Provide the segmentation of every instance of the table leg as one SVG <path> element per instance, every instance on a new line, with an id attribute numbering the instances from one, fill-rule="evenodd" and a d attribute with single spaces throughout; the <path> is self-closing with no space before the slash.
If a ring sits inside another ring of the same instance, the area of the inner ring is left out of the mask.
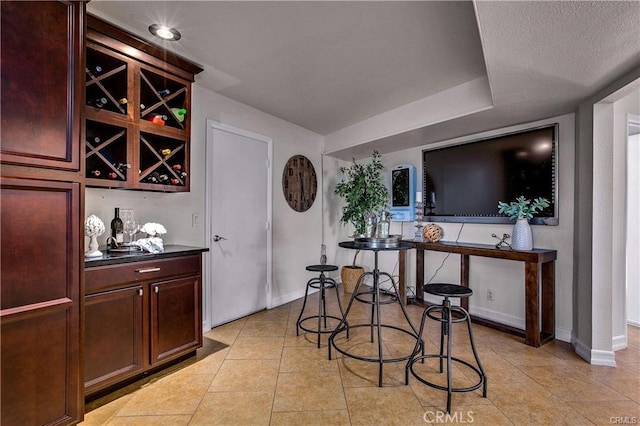
<path id="1" fill-rule="evenodd" d="M 525 344 L 536 347 L 541 347 L 539 319 L 539 264 L 532 262 L 525 262 L 525 321 L 526 331 Z"/>
<path id="2" fill-rule="evenodd" d="M 399 250 L 399 256 L 398 260 L 399 266 L 399 277 L 398 282 L 399 280 L 398 298 L 403 305 L 407 305 L 406 284 L 406 250 Z"/>
<path id="3" fill-rule="evenodd" d="M 460 285 L 469 288 L 469 255 L 460 254 L 460 259 L 461 262 L 460 267 Z M 470 298 L 466 297 L 461 299 L 461 305 L 464 309 L 468 311 L 469 307 L 469 299 Z"/>
<path id="4" fill-rule="evenodd" d="M 542 263 L 542 283 L 541 287 L 542 297 L 542 325 L 541 330 L 545 339 L 551 339 L 555 338 L 555 262 L 550 262 Z"/>
<path id="5" fill-rule="evenodd" d="M 416 300 L 421 303 L 425 302 L 424 301 L 423 282 L 424 284 L 424 250 L 418 248 L 416 251 L 416 273 L 415 282 Z"/>

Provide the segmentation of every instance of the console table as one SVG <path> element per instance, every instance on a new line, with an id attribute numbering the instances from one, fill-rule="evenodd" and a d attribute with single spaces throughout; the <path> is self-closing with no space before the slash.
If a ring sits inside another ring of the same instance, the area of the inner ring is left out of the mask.
<path id="1" fill-rule="evenodd" d="M 460 285 L 469 287 L 469 256 L 476 256 L 525 262 L 525 331 L 489 320 L 473 317 L 474 322 L 505 331 L 524 337 L 527 345 L 539 347 L 555 338 L 555 314 L 554 310 L 555 272 L 555 261 L 557 257 L 557 251 L 549 249 L 534 249 L 530 251 L 517 251 L 506 248 L 497 248 L 493 245 L 466 243 L 444 242 L 431 243 L 411 241 L 415 246 L 417 251 L 416 260 L 416 297 L 418 302 L 424 305 L 423 292 L 422 288 L 424 279 L 424 251 L 427 250 L 460 254 Z M 400 266 L 399 271 L 400 292 L 404 300 L 405 268 L 406 256 L 401 250 L 399 261 Z M 462 307 L 468 310 L 468 298 L 462 301 Z"/>

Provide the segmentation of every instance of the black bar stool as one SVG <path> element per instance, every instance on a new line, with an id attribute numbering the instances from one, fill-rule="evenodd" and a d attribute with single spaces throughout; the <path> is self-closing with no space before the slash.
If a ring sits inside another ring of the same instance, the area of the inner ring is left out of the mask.
<path id="1" fill-rule="evenodd" d="M 338 266 L 332 265 L 313 265 L 305 267 L 307 271 L 320 272 L 319 277 L 310 279 L 307 284 L 302 308 L 296 324 L 296 335 L 299 336 L 299 328 L 310 333 L 316 333 L 318 338 L 317 347 L 320 348 L 321 333 L 332 333 L 334 329 L 327 329 L 327 318 L 329 318 L 341 321 L 344 314 L 336 281 L 333 279 L 325 276 L 325 272 L 329 272 L 339 270 Z M 319 289 L 318 314 L 302 318 L 307 301 L 308 292 L 310 288 Z M 336 292 L 337 300 L 341 316 L 340 318 L 335 316 L 327 315 L 325 293 L 325 289 L 334 288 Z M 317 329 L 306 328 L 302 323 L 311 319 L 317 319 Z"/>
<path id="2" fill-rule="evenodd" d="M 474 293 L 467 287 L 451 284 L 435 283 L 423 286 L 424 291 L 430 294 L 445 297 L 441 305 L 433 305 L 426 308 L 422 316 L 419 337 L 423 333 L 427 317 L 441 323 L 440 350 L 439 354 L 429 354 L 417 356 L 419 341 L 415 347 L 414 354 L 407 364 L 405 374 L 405 384 L 409 384 L 409 372 L 420 382 L 436 389 L 447 391 L 447 413 L 451 412 L 451 400 L 453 392 L 468 392 L 476 390 L 482 386 L 483 390 L 483 397 L 487 397 L 487 379 L 476 350 L 471 327 L 471 321 L 469 313 L 462 306 L 452 306 L 449 299 L 455 297 L 459 298 L 468 297 Z M 452 356 L 451 349 L 451 343 L 452 323 L 466 322 L 472 350 L 477 366 L 458 358 Z M 415 372 L 413 367 L 416 362 L 427 358 L 439 358 L 439 365 L 440 373 L 443 373 L 443 360 L 446 360 L 447 383 L 446 387 L 430 382 L 421 377 Z M 474 371 L 478 376 L 478 382 L 469 387 L 459 388 L 452 387 L 451 365 L 452 361 L 465 365 Z M 447 349 L 446 354 L 443 353 L 444 341 L 444 336 L 447 336 Z"/>

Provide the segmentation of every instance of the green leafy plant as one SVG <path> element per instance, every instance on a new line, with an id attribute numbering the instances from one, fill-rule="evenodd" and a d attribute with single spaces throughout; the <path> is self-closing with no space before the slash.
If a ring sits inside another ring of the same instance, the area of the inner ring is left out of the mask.
<path id="1" fill-rule="evenodd" d="M 341 167 L 340 171 L 344 174 L 343 179 L 336 185 L 335 193 L 346 201 L 342 211 L 341 224 L 346 225 L 350 223 L 355 227 L 355 235 L 363 235 L 366 229 L 365 214 L 370 213 L 376 213 L 388 204 L 388 191 L 382 180 L 382 172 L 384 168 L 381 155 L 375 150 L 370 162 L 362 164 L 358 163 L 354 159 L 350 167 Z M 354 260 L 354 267 L 357 255 L 357 251 Z"/>
<path id="2" fill-rule="evenodd" d="M 498 212 L 507 216 L 511 219 L 531 219 L 539 210 L 540 212 L 545 208 L 550 206 L 549 202 L 545 197 L 536 198 L 532 201 L 522 196 L 516 198 L 515 202 L 506 203 L 501 201 L 498 204 L 499 210 Z"/>

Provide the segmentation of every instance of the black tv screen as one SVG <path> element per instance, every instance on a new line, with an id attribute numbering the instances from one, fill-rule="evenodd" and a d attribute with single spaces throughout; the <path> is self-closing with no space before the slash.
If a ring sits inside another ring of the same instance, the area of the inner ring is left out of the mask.
<path id="1" fill-rule="evenodd" d="M 498 214 L 498 201 L 512 202 L 520 195 L 530 199 L 543 197 L 550 201 L 550 206 L 534 216 L 530 223 L 554 225 L 558 225 L 556 189 L 556 173 L 557 161 L 556 151 L 558 128 L 557 124 L 485 139 L 459 145 L 423 151 L 423 184 L 425 212 L 425 219 L 429 221 L 452 222 L 509 223 L 510 218 Z"/>

